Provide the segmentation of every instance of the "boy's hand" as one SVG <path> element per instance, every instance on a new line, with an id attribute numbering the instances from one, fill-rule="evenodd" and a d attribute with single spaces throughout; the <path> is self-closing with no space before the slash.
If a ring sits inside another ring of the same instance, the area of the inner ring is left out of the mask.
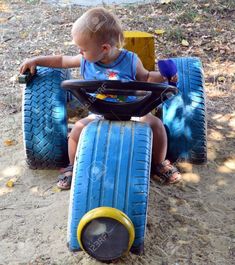
<path id="1" fill-rule="evenodd" d="M 165 77 L 166 81 L 168 81 L 170 85 L 174 85 L 176 84 L 178 79 L 177 74 L 177 67 L 173 60 L 171 59 L 167 59 L 163 60 L 159 60 L 158 63 L 159 70 L 162 76 Z"/>
<path id="2" fill-rule="evenodd" d="M 169 79 L 169 82 L 176 83 L 177 83 L 178 79 L 178 75 L 177 74 L 173 76 Z"/>
<path id="3" fill-rule="evenodd" d="M 20 67 L 20 74 L 24 74 L 29 68 L 30 73 L 33 75 L 36 73 L 36 69 L 37 63 L 36 65 L 36 61 L 33 57 L 33 59 L 26 59 Z"/>

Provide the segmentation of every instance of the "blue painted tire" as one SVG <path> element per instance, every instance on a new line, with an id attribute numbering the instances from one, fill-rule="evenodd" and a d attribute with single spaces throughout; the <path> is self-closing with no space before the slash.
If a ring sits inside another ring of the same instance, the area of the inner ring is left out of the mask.
<path id="1" fill-rule="evenodd" d="M 71 190 L 68 224 L 68 235 L 67 239 L 70 250 L 75 251 L 80 249 L 77 237 L 77 227 L 83 215 L 92 209 L 102 206 L 114 207 L 124 212 L 132 221 L 135 227 L 135 239 L 131 251 L 136 253 L 140 253 L 143 247 L 146 223 L 150 169 L 152 148 L 152 132 L 150 127 L 146 124 L 130 121 L 128 122 L 101 120 L 92 122 L 85 127 L 81 134 L 77 151 Z"/>
<path id="2" fill-rule="evenodd" d="M 179 94 L 173 98 L 163 103 L 162 110 L 162 120 L 166 128 L 168 135 L 168 158 L 173 161 L 186 161 L 197 164 L 205 163 L 207 160 L 207 132 L 206 109 L 204 85 L 204 79 L 202 65 L 198 58 L 192 58 L 174 58 L 173 59 L 177 66 L 178 72 L 178 84 Z"/>
<path id="3" fill-rule="evenodd" d="M 67 122 L 66 99 L 66 92 L 62 89 L 60 85 L 62 81 L 68 79 L 70 75 L 68 70 L 38 67 L 36 76 L 33 79 L 26 87 L 24 91 L 22 111 L 23 111 L 23 134 L 26 156 L 26 160 L 29 167 L 34 169 L 39 168 L 52 168 L 64 166 L 68 164 L 67 137 Z"/>

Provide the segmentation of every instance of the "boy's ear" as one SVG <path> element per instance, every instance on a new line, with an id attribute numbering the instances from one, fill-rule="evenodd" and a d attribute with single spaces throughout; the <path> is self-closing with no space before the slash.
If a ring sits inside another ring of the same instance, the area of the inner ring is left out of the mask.
<path id="1" fill-rule="evenodd" d="M 104 51 L 110 51 L 111 47 L 111 45 L 109 44 L 103 44 L 102 47 Z"/>

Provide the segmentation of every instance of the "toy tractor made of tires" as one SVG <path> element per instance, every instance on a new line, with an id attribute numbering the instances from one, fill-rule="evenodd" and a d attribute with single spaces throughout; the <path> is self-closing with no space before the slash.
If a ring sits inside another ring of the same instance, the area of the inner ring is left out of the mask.
<path id="1" fill-rule="evenodd" d="M 70 198 L 67 241 L 70 250 L 74 251 L 83 249 L 92 256 L 101 261 L 107 261 L 115 259 L 130 251 L 139 254 L 143 251 L 147 212 L 151 163 L 152 149 L 152 130 L 147 124 L 129 120 L 131 116 L 143 116 L 155 108 L 166 129 L 168 137 L 168 148 L 167 157 L 172 161 L 186 161 L 198 164 L 206 162 L 207 157 L 206 124 L 206 110 L 203 72 L 200 59 L 194 58 L 172 58 L 178 68 L 178 79 L 177 88 L 164 84 L 137 82 L 105 81 L 91 81 L 65 80 L 70 79 L 69 70 L 38 67 L 37 73 L 27 85 L 24 92 L 23 105 L 23 129 L 26 158 L 30 168 L 51 168 L 62 167 L 68 165 L 67 118 L 67 96 L 70 91 L 84 105 L 92 112 L 103 115 L 104 119 L 91 122 L 83 130 L 80 137 L 74 167 Z M 134 95 L 140 97 L 136 102 L 124 103 L 110 103 L 98 99 L 94 101 L 89 93 L 94 93 L 101 86 L 106 87 L 102 93 L 128 95 Z M 63 85 L 64 89 L 60 88 L 63 80 Z"/>

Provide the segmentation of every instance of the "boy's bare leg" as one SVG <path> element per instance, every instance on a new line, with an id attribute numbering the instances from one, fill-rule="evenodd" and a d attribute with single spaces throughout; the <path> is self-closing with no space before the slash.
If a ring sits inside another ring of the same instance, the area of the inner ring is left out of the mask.
<path id="1" fill-rule="evenodd" d="M 75 125 L 71 131 L 70 134 L 68 141 L 68 145 L 69 159 L 71 165 L 75 164 L 74 163 L 77 147 L 80 135 L 84 127 L 92 121 L 95 120 L 95 116 L 93 115 L 89 115 L 89 116 L 80 120 L 75 123 Z"/>
<path id="2" fill-rule="evenodd" d="M 143 122 L 148 123 L 152 129 L 153 133 L 153 161 L 154 165 L 156 165 L 164 161 L 166 156 L 167 148 L 167 137 L 164 125 L 163 124 L 160 119 L 150 113 L 140 118 L 140 121 Z"/>
<path id="3" fill-rule="evenodd" d="M 85 126 L 96 118 L 95 115 L 89 115 L 89 116 L 80 120 L 76 122 L 70 134 L 68 142 L 68 146 L 69 160 L 70 164 L 64 169 L 62 175 L 59 176 L 59 180 L 57 183 L 57 187 L 58 187 L 63 190 L 67 190 L 70 189 L 72 179 L 73 169 L 74 160 L 75 160 L 76 151 L 80 135 L 82 131 Z"/>
<path id="4" fill-rule="evenodd" d="M 163 124 L 160 119 L 150 113 L 140 118 L 140 121 L 148 123 L 152 129 L 153 133 L 153 161 L 154 175 L 158 176 L 163 181 L 170 184 L 171 183 L 175 183 L 181 180 L 181 175 L 175 166 L 171 165 L 169 161 L 165 160 L 167 151 L 167 136 L 164 125 Z"/>

